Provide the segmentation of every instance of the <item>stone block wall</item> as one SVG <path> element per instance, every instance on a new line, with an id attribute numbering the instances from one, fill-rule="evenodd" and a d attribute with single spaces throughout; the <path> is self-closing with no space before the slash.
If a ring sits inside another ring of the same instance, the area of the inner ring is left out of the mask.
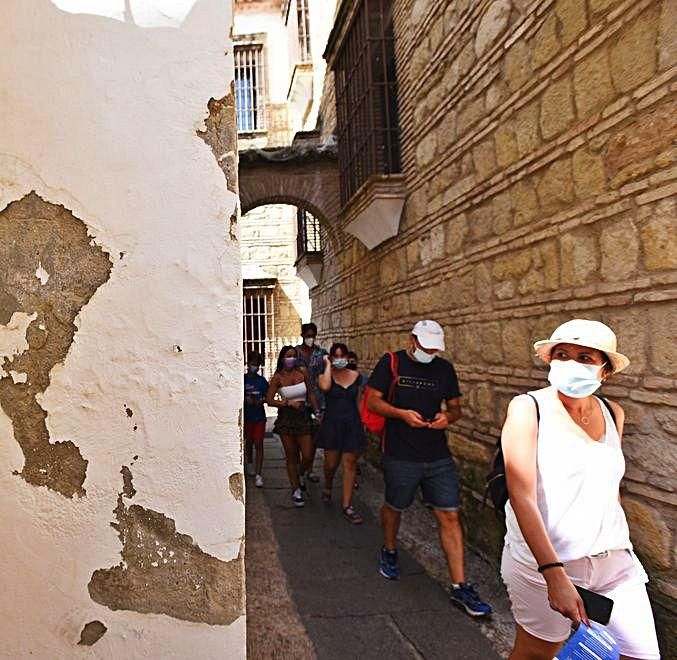
<path id="1" fill-rule="evenodd" d="M 545 384 L 545 370 L 532 355 L 531 342 L 548 336 L 559 323 L 574 317 L 594 318 L 612 325 L 633 365 L 604 386 L 603 394 L 618 401 L 628 413 L 624 445 L 628 464 L 622 494 L 636 548 L 648 568 L 663 642 L 673 638 L 676 589 L 674 552 L 677 413 L 675 330 L 677 323 L 676 179 L 674 140 L 677 135 L 675 83 L 675 4 L 666 0 L 443 0 L 395 0 L 395 24 L 403 167 L 409 193 L 399 235 L 371 252 L 342 232 L 337 247 L 328 252 L 323 284 L 312 291 L 314 311 L 326 343 L 339 338 L 347 340 L 370 367 L 385 350 L 403 345 L 414 320 L 430 316 L 442 322 L 448 337 L 447 355 L 457 365 L 464 395 L 464 416 L 448 437 L 463 467 L 468 539 L 497 559 L 503 532 L 490 513 L 481 511 L 478 504 L 484 476 L 511 396 Z"/>

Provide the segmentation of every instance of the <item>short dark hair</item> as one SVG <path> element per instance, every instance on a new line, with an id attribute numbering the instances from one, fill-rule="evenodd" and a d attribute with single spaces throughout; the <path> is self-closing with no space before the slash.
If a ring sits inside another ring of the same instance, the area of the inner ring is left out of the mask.
<path id="1" fill-rule="evenodd" d="M 317 335 L 318 330 L 316 324 L 312 322 L 308 322 L 310 323 L 303 323 L 301 326 L 301 334 L 303 337 L 303 334 L 309 330 L 311 330 Z"/>
<path id="2" fill-rule="evenodd" d="M 263 364 L 263 359 L 261 355 L 257 352 L 255 351 L 250 351 L 247 355 L 247 364 L 254 362 L 259 366 Z"/>
<path id="3" fill-rule="evenodd" d="M 347 356 L 348 359 L 355 359 L 356 361 L 358 360 L 358 356 L 355 351 L 350 350 L 352 351 L 348 351 Z"/>
<path id="4" fill-rule="evenodd" d="M 348 352 L 348 348 L 346 344 L 340 342 L 336 342 L 331 345 L 329 352 L 330 355 L 333 355 L 339 350 L 347 356 Z"/>
<path id="5" fill-rule="evenodd" d="M 296 357 L 298 358 L 298 353 L 296 347 L 291 345 L 287 345 L 282 347 L 278 356 L 276 368 L 275 373 L 281 372 L 284 367 L 284 360 L 286 354 L 290 349 L 294 351 Z"/>

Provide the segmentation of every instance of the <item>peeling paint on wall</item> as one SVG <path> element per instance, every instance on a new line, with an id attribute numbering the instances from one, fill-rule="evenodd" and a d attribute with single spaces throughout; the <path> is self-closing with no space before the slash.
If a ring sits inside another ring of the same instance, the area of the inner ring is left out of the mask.
<path id="1" fill-rule="evenodd" d="M 230 491 L 235 498 L 240 501 L 244 503 L 244 481 L 242 472 L 238 472 L 230 475 L 229 480 L 229 485 Z"/>
<path id="2" fill-rule="evenodd" d="M 82 630 L 80 640 L 77 645 L 93 646 L 106 632 L 107 628 L 102 622 L 95 620 L 86 624 Z"/>
<path id="3" fill-rule="evenodd" d="M 231 83 L 231 93 L 219 99 L 210 99 L 208 103 L 209 117 L 205 120 L 206 130 L 196 132 L 211 148 L 219 166 L 226 177 L 228 190 L 237 194 L 238 190 L 237 181 L 237 154 L 235 150 L 237 142 L 235 106 L 234 88 Z"/>
<path id="4" fill-rule="evenodd" d="M 117 522 L 110 523 L 118 532 L 122 545 L 122 561 L 115 567 L 95 571 L 88 586 L 89 592 L 93 600 L 114 610 L 124 609 L 144 613 L 158 613 L 189 621 L 220 625 L 228 625 L 244 614 L 244 591 L 243 586 L 244 564 L 242 545 L 238 557 L 229 561 L 222 561 L 204 552 L 189 535 L 178 533 L 174 521 L 161 513 L 136 505 L 126 506 L 120 493 L 114 512 Z M 125 489 L 131 486 L 131 473 L 127 467 L 129 481 L 125 480 Z"/>
<path id="5" fill-rule="evenodd" d="M 0 330 L 0 406 L 11 420 L 15 437 L 26 459 L 20 476 L 33 485 L 45 486 L 66 496 L 83 495 L 87 464 L 76 445 L 70 441 L 51 442 L 45 421 L 46 413 L 36 400 L 48 387 L 52 368 L 65 359 L 76 332 L 75 318 L 99 287 L 108 280 L 112 264 L 107 254 L 91 240 L 84 223 L 63 207 L 46 202 L 33 192 L 10 204 L 0 214 L 0 298 L 0 319 L 11 314 L 10 323 Z M 46 264 L 54 275 L 47 278 L 36 278 L 35 263 L 37 256 L 39 265 Z M 11 363 L 13 375 L 10 379 L 6 373 Z"/>

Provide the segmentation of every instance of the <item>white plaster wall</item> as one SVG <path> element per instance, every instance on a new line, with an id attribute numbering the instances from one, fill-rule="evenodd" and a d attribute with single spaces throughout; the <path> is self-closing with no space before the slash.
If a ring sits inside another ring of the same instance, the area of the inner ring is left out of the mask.
<path id="1" fill-rule="evenodd" d="M 204 551 L 226 561 L 237 556 L 244 531 L 244 506 L 229 493 L 228 476 L 241 470 L 238 412 L 241 404 L 241 307 L 239 247 L 228 238 L 229 219 L 237 204 L 209 148 L 194 132 L 203 126 L 208 98 L 225 96 L 232 79 L 232 56 L 228 36 L 232 20 L 231 3 L 220 0 L 194 0 L 186 14 L 186 2 L 136 1 L 136 17 L 118 13 L 119 0 L 96 0 L 97 15 L 66 12 L 48 0 L 4 1 L 0 31 L 3 54 L 0 60 L 0 208 L 34 190 L 47 201 L 65 206 L 86 223 L 93 240 L 113 256 L 111 276 L 79 314 L 77 332 L 65 363 L 52 369 L 52 382 L 41 399 L 52 441 L 72 439 L 88 462 L 85 497 L 71 500 L 12 475 L 24 462 L 8 417 L 0 410 L 0 585 L 0 635 L 3 657 L 67 658 L 88 657 L 211 658 L 244 657 L 245 617 L 226 627 L 196 624 L 164 616 L 111 610 L 90 600 L 86 587 L 94 570 L 119 564 L 121 544 L 110 524 L 121 484 L 120 468 L 139 456 L 132 469 L 137 496 L 131 501 L 172 517 L 179 532 L 191 535 Z M 76 646 L 83 624 L 94 619 L 102 620 L 109 630 L 93 648 Z M 153 11 L 165 17 L 153 27 Z M 134 410 L 133 419 L 126 417 L 124 405 Z"/>

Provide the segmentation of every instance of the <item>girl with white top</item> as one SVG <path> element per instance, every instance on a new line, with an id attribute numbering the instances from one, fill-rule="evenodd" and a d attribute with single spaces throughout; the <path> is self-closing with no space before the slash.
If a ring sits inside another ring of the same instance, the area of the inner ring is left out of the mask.
<path id="1" fill-rule="evenodd" d="M 280 352 L 275 373 L 271 379 L 267 395 L 267 404 L 278 408 L 278 414 L 273 431 L 280 436 L 285 452 L 288 476 L 292 489 L 292 500 L 295 506 L 301 507 L 305 504 L 303 493 L 306 489 L 305 476 L 312 464 L 314 453 L 312 437 L 314 426 L 307 405 L 307 401 L 318 416 L 318 406 L 307 369 L 297 365 L 297 349 L 292 346 L 284 346 Z M 301 464 L 299 468 L 299 449 L 301 453 Z"/>
<path id="2" fill-rule="evenodd" d="M 613 415 L 603 401 L 592 395 L 606 378 L 628 366 L 629 359 L 616 351 L 616 336 L 606 325 L 595 321 L 575 319 L 558 327 L 549 339 L 534 344 L 538 356 L 550 366 L 549 379 L 552 386 L 512 399 L 501 436 L 509 496 L 506 512 L 506 533 L 501 572 L 508 591 L 516 624 L 516 641 L 510 660 L 552 660 L 570 634 L 571 623 L 590 623 L 575 584 L 611 598 L 614 602 L 608 629 L 620 646 L 621 657 L 651 660 L 660 658 L 652 612 L 646 590 L 647 575 L 632 550 L 626 518 L 620 503 L 619 486 L 626 467 L 621 447 L 624 413 L 620 405 L 609 401 Z"/>

